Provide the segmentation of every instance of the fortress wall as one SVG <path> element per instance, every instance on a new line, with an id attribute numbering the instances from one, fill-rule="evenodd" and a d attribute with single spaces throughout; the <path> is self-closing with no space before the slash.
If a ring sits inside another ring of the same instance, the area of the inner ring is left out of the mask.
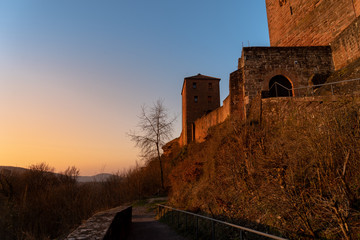
<path id="1" fill-rule="evenodd" d="M 229 105 L 230 113 L 231 115 L 239 118 L 244 120 L 246 118 L 245 105 L 246 105 L 245 101 L 244 78 L 244 70 L 245 69 L 241 68 L 236 71 L 235 71 L 230 74 L 229 87 Z"/>
<path id="2" fill-rule="evenodd" d="M 266 4 L 270 39 L 271 46 L 314 46 L 327 45 L 331 42 L 349 25 L 354 21 L 356 17 L 360 15 L 360 0 L 274 0 L 266 0 Z"/>
<path id="3" fill-rule="evenodd" d="M 359 16 L 355 21 L 338 36 L 331 44 L 332 51 L 333 55 L 333 61 L 335 66 L 335 70 L 341 69 L 343 67 L 360 57 L 360 32 L 359 28 L 360 20 Z"/>
<path id="4" fill-rule="evenodd" d="M 222 106 L 218 108 L 206 115 L 200 118 L 195 121 L 195 138 L 196 142 L 203 142 L 208 133 L 209 128 L 225 121 L 225 120 L 230 114 L 230 100 L 229 95 L 223 102 L 223 106 Z"/>
<path id="5" fill-rule="evenodd" d="M 243 48 L 243 53 L 239 65 L 243 66 L 244 76 L 245 99 L 246 103 L 250 102 L 259 92 L 269 90 L 269 83 L 272 78 L 277 75 L 282 75 L 289 80 L 294 88 L 308 85 L 311 78 L 314 74 L 327 74 L 333 71 L 331 49 L 330 47 L 324 46 L 322 47 L 247 47 Z"/>
<path id="6" fill-rule="evenodd" d="M 288 120 L 294 121 L 304 122 L 305 119 L 310 120 L 310 121 L 320 115 L 323 115 L 336 110 L 343 107 L 346 107 L 347 103 L 358 105 L 360 104 L 360 95 L 355 95 L 351 98 L 348 96 L 318 96 L 314 97 L 294 98 L 274 98 L 262 99 L 262 111 L 261 113 L 262 117 L 262 121 L 267 123 L 271 125 L 279 123 L 284 123 Z M 301 118 L 294 118 L 294 114 L 300 113 Z"/>

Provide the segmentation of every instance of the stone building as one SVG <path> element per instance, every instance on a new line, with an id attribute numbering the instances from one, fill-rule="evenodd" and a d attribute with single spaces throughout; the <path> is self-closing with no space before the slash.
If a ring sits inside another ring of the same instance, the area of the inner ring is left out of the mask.
<path id="1" fill-rule="evenodd" d="M 181 94 L 182 96 L 182 127 L 183 131 L 181 140 L 183 145 L 185 145 L 191 141 L 195 140 L 196 133 L 195 130 L 195 120 L 207 114 L 220 107 L 219 78 L 216 78 L 199 74 L 198 75 L 187 77 L 184 80 Z"/>
<path id="2" fill-rule="evenodd" d="M 207 108 L 206 102 L 207 94 L 206 83 L 194 93 L 191 85 L 193 81 L 200 81 L 195 77 L 185 78 L 182 92 L 183 104 L 183 129 L 180 139 L 180 144 L 184 145 L 192 141 L 203 141 L 210 127 L 222 122 L 230 115 L 236 115 L 245 120 L 253 100 L 258 97 L 262 98 L 273 97 L 296 97 L 301 95 L 297 89 L 311 85 L 324 83 L 329 75 L 335 71 L 345 67 L 360 57 L 360 0 L 265 0 L 267 12 L 270 40 L 270 47 L 244 47 L 238 62 L 238 69 L 230 74 L 229 85 L 229 95 L 224 101 L 222 107 L 219 106 L 219 96 L 216 97 L 216 103 Z M 196 105 L 195 103 L 195 96 L 201 97 L 203 103 Z M 213 79 L 214 83 L 220 79 Z"/>

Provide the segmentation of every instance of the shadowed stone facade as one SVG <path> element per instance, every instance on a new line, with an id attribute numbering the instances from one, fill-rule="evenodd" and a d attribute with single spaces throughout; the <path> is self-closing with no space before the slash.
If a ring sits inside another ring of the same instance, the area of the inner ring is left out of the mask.
<path id="1" fill-rule="evenodd" d="M 334 70 L 332 62 L 331 48 L 327 45 L 322 47 L 247 47 L 243 48 L 242 56 L 239 60 L 239 69 L 243 69 L 244 75 L 244 80 L 245 102 L 247 103 L 257 95 L 262 92 L 266 92 L 270 90 L 271 80 L 276 76 L 283 76 L 289 81 L 291 89 L 310 85 L 312 84 L 311 80 L 316 74 L 321 75 L 325 75 L 329 74 Z M 296 92 L 292 91 L 288 96 L 296 96 Z"/>
<path id="2" fill-rule="evenodd" d="M 220 107 L 219 78 L 216 78 L 199 74 L 198 75 L 187 77 L 184 79 L 182 91 L 182 129 L 183 129 L 180 140 L 181 141 L 181 145 L 185 145 L 191 141 L 195 140 L 196 136 L 195 125 L 194 126 L 195 120 L 212 111 Z"/>

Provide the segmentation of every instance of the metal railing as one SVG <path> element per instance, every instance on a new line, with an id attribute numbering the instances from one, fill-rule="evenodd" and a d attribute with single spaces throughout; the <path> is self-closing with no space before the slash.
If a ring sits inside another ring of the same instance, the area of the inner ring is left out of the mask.
<path id="1" fill-rule="evenodd" d="M 285 240 L 287 239 L 280 237 L 248 228 L 234 224 L 215 219 L 197 214 L 178 209 L 163 205 L 157 203 L 158 209 L 158 215 L 159 219 L 166 218 L 170 218 L 171 223 L 175 223 L 174 217 L 177 218 L 177 225 L 178 229 L 180 225 L 180 213 L 186 214 L 182 224 L 185 225 L 185 231 L 189 231 L 190 225 L 188 217 L 191 216 L 195 218 L 193 222 L 195 226 L 195 239 L 199 239 L 199 219 L 205 219 L 211 221 L 211 239 L 216 240 L 215 228 L 215 224 L 220 224 L 237 230 L 238 232 L 237 239 L 243 240 L 247 240 L 248 232 L 262 237 L 266 237 L 266 239 Z M 178 216 L 174 216 L 174 212 L 176 212 Z"/>
<path id="2" fill-rule="evenodd" d="M 274 87 L 275 89 L 275 96 L 278 97 L 279 95 L 279 88 L 282 89 L 286 90 L 288 94 L 287 93 L 288 97 L 293 96 L 310 96 L 308 95 L 314 96 L 315 94 L 315 90 L 321 87 L 326 86 L 330 86 L 331 94 L 335 96 L 335 90 L 338 90 L 336 85 L 341 84 L 347 83 L 360 81 L 360 78 L 355 78 L 357 79 L 352 79 L 334 82 L 320 84 L 316 84 L 314 85 L 301 87 L 295 88 L 288 88 L 277 82 L 275 82 L 269 89 L 269 93 Z M 300 91 L 305 91 L 305 93 L 301 94 Z"/>

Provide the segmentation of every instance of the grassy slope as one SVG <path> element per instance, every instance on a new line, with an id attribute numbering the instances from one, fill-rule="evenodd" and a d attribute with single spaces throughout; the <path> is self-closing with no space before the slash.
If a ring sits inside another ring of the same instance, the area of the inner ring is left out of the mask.
<path id="1" fill-rule="evenodd" d="M 351 237 L 356 238 L 360 237 L 358 228 L 360 204 L 360 149 L 359 106 L 350 98 L 344 98 L 335 103 L 321 103 L 328 106 L 321 108 L 308 109 L 305 116 L 301 108 L 289 105 L 285 112 L 279 114 L 277 120 L 270 122 L 264 122 L 260 125 L 250 125 L 230 119 L 211 130 L 208 139 L 203 143 L 189 145 L 170 176 L 172 185 L 170 201 L 175 206 L 197 212 L 200 211 L 218 218 L 225 218 L 236 223 L 263 230 L 286 232 L 289 237 L 338 239 Z"/>

